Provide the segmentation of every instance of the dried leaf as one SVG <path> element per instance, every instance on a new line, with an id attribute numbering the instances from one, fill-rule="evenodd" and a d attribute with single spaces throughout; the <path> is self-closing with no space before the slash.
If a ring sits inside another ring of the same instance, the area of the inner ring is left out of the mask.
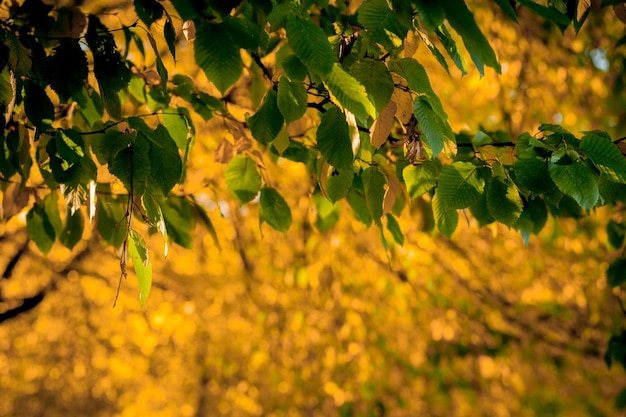
<path id="1" fill-rule="evenodd" d="M 196 30 L 194 22 L 192 20 L 188 20 L 183 23 L 182 31 L 187 41 L 192 42 L 195 40 L 196 36 Z"/>
<path id="2" fill-rule="evenodd" d="M 380 113 L 378 118 L 374 122 L 370 129 L 371 137 L 371 144 L 376 148 L 380 148 L 387 140 L 392 128 L 394 119 L 397 109 L 397 105 L 392 99 Z"/>
<path id="3" fill-rule="evenodd" d="M 419 42 L 419 37 L 415 31 L 409 31 L 405 39 L 404 44 L 404 57 L 409 58 L 413 57 L 418 48 Z"/>
<path id="4" fill-rule="evenodd" d="M 215 161 L 219 163 L 226 164 L 230 162 L 234 155 L 234 149 L 232 143 L 224 137 L 214 152 L 214 157 Z"/>
<path id="5" fill-rule="evenodd" d="M 386 175 L 387 179 L 387 188 L 384 195 L 383 204 L 383 215 L 391 212 L 393 207 L 395 204 L 398 194 L 401 190 L 402 187 L 398 179 L 393 175 Z"/>

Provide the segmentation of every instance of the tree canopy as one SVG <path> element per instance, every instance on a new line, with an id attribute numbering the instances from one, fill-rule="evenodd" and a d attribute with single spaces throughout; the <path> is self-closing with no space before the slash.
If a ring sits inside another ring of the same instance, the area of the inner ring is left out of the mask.
<path id="1" fill-rule="evenodd" d="M 544 48 L 556 31 L 574 55 L 581 53 L 574 34 L 586 31 L 606 31 L 612 43 L 585 50 L 597 71 L 608 71 L 607 54 L 615 53 L 612 86 L 589 82 L 590 87 L 623 91 L 626 35 L 617 23 L 626 22 L 626 10 L 622 1 L 508 1 L 482 2 L 413 0 L 317 1 L 234 0 L 230 1 L 136 0 L 120 14 L 110 14 L 111 4 L 51 5 L 40 0 L 3 3 L 0 38 L 0 98 L 2 219 L 8 224 L 24 224 L 30 239 L 44 255 L 57 243 L 72 251 L 86 235 L 95 234 L 120 252 L 121 283 L 131 263 L 138 279 L 140 304 L 145 304 L 153 284 L 151 247 L 146 242 L 153 232 L 161 236 L 163 257 L 172 251 L 170 243 L 192 248 L 196 221 L 204 225 L 217 248 L 222 240 L 207 209 L 224 199 L 221 184 L 206 180 L 196 168 L 205 164 L 219 164 L 226 190 L 240 203 L 240 210 L 258 206 L 259 228 L 286 233 L 297 219 L 291 209 L 304 203 L 313 207 L 314 227 L 323 234 L 347 216 L 378 231 L 383 252 L 403 245 L 406 237 L 399 218 L 419 211 L 426 225 L 451 239 L 465 215 L 483 227 L 497 222 L 519 231 L 525 244 L 544 229 L 550 217 L 579 219 L 604 206 L 619 213 L 626 200 L 625 100 L 616 94 L 603 104 L 619 109 L 606 126 L 593 123 L 599 114 L 577 114 L 567 101 L 568 88 L 585 88 L 584 76 L 564 82 L 559 61 L 548 62 L 545 71 L 566 84 L 553 120 L 537 120 L 515 107 L 494 123 L 491 115 L 472 115 L 473 125 L 451 121 L 442 94 L 457 96 L 470 113 L 474 98 L 462 88 L 482 88 L 473 76 L 517 72 L 517 86 L 508 93 L 530 97 L 534 80 L 524 80 L 524 58 L 519 69 L 502 60 L 510 27 L 522 25 L 525 19 L 540 23 L 525 30 L 546 33 Z M 308 196 L 307 203 L 289 197 L 285 166 L 306 170 L 308 180 L 300 185 Z M 626 330 L 612 337 L 605 360 L 626 365 Z M 608 286 L 619 287 L 626 282 L 626 258 L 619 256 L 607 267 Z M 626 224 L 617 216 L 606 227 L 612 247 L 624 248 Z M 478 16 L 485 7 L 500 16 L 501 32 L 487 35 Z M 435 71 L 464 77 L 453 92 L 432 82 Z M 210 161 L 196 156 L 206 151 L 207 128 L 222 136 Z M 592 120 L 581 134 L 572 130 L 570 117 Z M 533 55 L 533 48 L 521 46 L 512 53 Z M 612 19 L 613 25 L 595 27 L 602 19 Z"/>

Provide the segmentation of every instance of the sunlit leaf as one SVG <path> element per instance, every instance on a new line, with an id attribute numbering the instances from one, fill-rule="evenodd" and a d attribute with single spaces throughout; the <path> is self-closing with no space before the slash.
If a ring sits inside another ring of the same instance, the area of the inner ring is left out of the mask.
<path id="1" fill-rule="evenodd" d="M 602 174 L 610 180 L 616 182 L 626 183 L 626 160 L 622 154 L 609 137 L 593 133 L 587 133 L 582 138 L 580 145 L 580 150 L 589 158 Z"/>
<path id="2" fill-rule="evenodd" d="M 237 155 L 229 163 L 224 174 L 227 187 L 230 192 L 238 198 L 241 203 L 245 203 L 251 201 L 261 189 L 261 177 L 257 169 L 255 162 L 251 159 L 242 155 Z"/>
<path id="3" fill-rule="evenodd" d="M 409 195 L 412 199 L 417 198 L 429 191 L 436 185 L 437 178 L 436 177 L 436 171 L 437 167 L 435 162 L 431 161 L 425 161 L 419 165 L 409 165 L 404 168 L 402 173 L 407 189 Z"/>
<path id="4" fill-rule="evenodd" d="M 485 190 L 487 205 L 490 213 L 494 219 L 510 227 L 521 215 L 523 204 L 518 191 L 514 184 L 508 179 L 493 178 L 488 182 Z"/>
<path id="5" fill-rule="evenodd" d="M 152 266 L 148 249 L 146 243 L 138 232 L 131 228 L 129 235 L 128 246 L 128 252 L 138 279 L 139 287 L 139 295 L 140 305 L 143 306 L 146 302 L 150 292 L 152 284 Z"/>
<path id="6" fill-rule="evenodd" d="M 366 119 L 369 117 L 376 118 L 376 110 L 373 104 L 368 98 L 365 87 L 343 69 L 340 64 L 333 64 L 331 73 L 326 78 L 325 83 L 335 103 L 349 111 L 361 119 Z"/>

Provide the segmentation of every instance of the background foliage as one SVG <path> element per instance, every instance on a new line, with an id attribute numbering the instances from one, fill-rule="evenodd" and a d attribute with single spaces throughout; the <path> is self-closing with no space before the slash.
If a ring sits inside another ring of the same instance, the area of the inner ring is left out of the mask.
<path id="1" fill-rule="evenodd" d="M 182 1 L 48 6 L 38 1 L 3 3 L 3 71 L 0 91 L 5 112 L 2 161 L 4 273 L 0 289 L 2 307 L 0 384 L 9 394 L 2 415 L 62 414 L 265 415 L 477 415 L 610 415 L 624 404 L 623 370 L 611 363 L 626 361 L 620 291 L 624 278 L 622 205 L 626 167 L 620 148 L 624 125 L 622 4 L 553 1 L 548 8 L 533 2 L 468 2 L 471 14 L 462 2 L 330 2 L 209 2 L 201 8 Z M 117 284 L 110 272 L 122 268 L 120 307 L 111 311 Z M 554 218 L 583 218 L 592 208 L 597 214 L 576 224 Z M 129 258 L 139 281 L 125 280 Z"/>

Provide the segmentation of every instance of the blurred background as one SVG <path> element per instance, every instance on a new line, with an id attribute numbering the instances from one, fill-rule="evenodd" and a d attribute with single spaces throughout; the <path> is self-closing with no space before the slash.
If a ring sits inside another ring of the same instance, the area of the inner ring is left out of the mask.
<path id="1" fill-rule="evenodd" d="M 281 159 L 265 164 L 266 176 L 291 205 L 294 222 L 285 236 L 259 223 L 256 202 L 242 207 L 227 193 L 223 178 L 223 141 L 235 142 L 232 126 L 217 116 L 208 121 L 196 120 L 197 135 L 186 184 L 178 192 L 196 194 L 216 229 L 219 245 L 200 223 L 196 226 L 192 251 L 174 245 L 164 260 L 160 235 L 150 237 L 155 279 L 147 305 L 139 307 L 137 282 L 132 273 L 122 283 L 117 305 L 113 308 L 119 276 L 119 254 L 90 229 L 72 252 L 57 244 L 46 258 L 27 239 L 23 215 L 0 226 L 0 315 L 23 303 L 37 306 L 0 321 L 0 416 L 596 416 L 615 416 L 614 397 L 626 386 L 624 369 L 615 364 L 609 369 L 603 359 L 609 337 L 625 327 L 619 296 L 606 285 L 605 268 L 619 254 L 607 243 L 606 222 L 623 217 L 623 207 L 605 208 L 581 219 L 549 220 L 546 228 L 525 247 L 518 232 L 497 226 L 480 227 L 468 214 L 451 240 L 432 231 L 432 214 L 427 199 L 413 200 L 399 221 L 406 243 L 383 248 L 379 229 L 367 229 L 352 217 L 347 203 L 327 208 L 338 221 L 330 230 L 318 222 L 317 211 L 326 206 L 311 202 L 312 181 L 303 165 Z M 609 8 L 595 8 L 577 36 L 570 27 L 565 34 L 521 8 L 518 26 L 487 1 L 468 1 L 480 26 L 492 44 L 503 67 L 501 76 L 488 69 L 482 80 L 472 66 L 464 77 L 453 65 L 448 76 L 422 44 L 414 56 L 426 66 L 455 131 L 502 130 L 515 137 L 524 130 L 534 134 L 541 123 L 558 123 L 573 132 L 602 129 L 615 139 L 626 135 L 626 97 L 624 93 L 626 46 L 615 47 L 625 28 Z M 254 86 L 267 81 L 251 69 L 231 94 L 231 111 L 243 113 L 258 101 Z M 132 3 L 93 2 L 80 6 L 86 12 L 115 11 L 102 20 L 112 28 L 135 21 Z M 188 74 L 208 92 L 215 92 L 193 63 L 193 48 L 180 36 L 177 65 L 166 62 L 172 73 Z M 155 62 L 143 61 L 131 50 L 128 58 L 141 68 L 150 68 Z M 304 121 L 289 128 L 294 132 L 311 132 Z M 139 110 L 130 99 L 125 106 L 126 115 Z M 174 20 L 179 34 L 183 22 Z"/>

